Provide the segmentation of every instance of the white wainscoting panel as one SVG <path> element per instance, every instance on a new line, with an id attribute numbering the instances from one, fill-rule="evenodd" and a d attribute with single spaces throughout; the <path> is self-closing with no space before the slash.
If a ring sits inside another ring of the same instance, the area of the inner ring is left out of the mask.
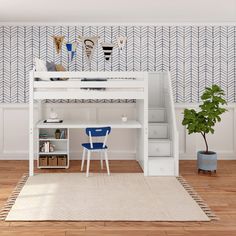
<path id="1" fill-rule="evenodd" d="M 3 110 L 3 138 L 4 136 L 3 143 L 3 150 L 2 150 L 4 154 L 19 153 L 23 153 L 27 150 L 28 144 L 28 136 L 27 132 L 28 128 L 28 118 L 27 109 L 18 109 L 6 108 L 6 106 Z"/>
<path id="2" fill-rule="evenodd" d="M 19 160 L 28 159 L 28 104 L 0 104 L 0 160 Z M 48 114 L 52 105 L 61 118 L 69 119 L 88 120 L 93 121 L 97 119 L 103 121 L 116 117 L 120 118 L 124 114 L 131 118 L 135 117 L 135 104 L 46 104 L 44 111 L 44 115 Z M 236 131 L 236 105 L 228 105 L 228 112 L 223 115 L 221 123 L 216 125 L 216 130 L 214 135 L 208 135 L 209 144 L 210 150 L 217 151 L 219 159 L 236 159 L 236 141 L 235 137 Z M 176 112 L 177 124 L 179 132 L 180 149 L 180 159 L 184 159 L 189 160 L 196 159 L 196 154 L 197 150 L 204 149 L 204 144 L 200 135 L 196 134 L 189 135 L 181 123 L 183 118 L 183 112 L 184 108 L 196 108 L 198 104 L 176 104 Z M 110 159 L 134 159 L 136 150 L 136 130 L 122 129 L 116 129 L 118 130 L 113 130 L 109 138 L 108 143 L 110 150 Z M 81 158 L 81 143 L 88 140 L 83 130 L 71 130 L 70 135 L 70 153 L 72 159 L 76 159 Z"/>
<path id="3" fill-rule="evenodd" d="M 0 147 L 0 159 L 26 159 L 28 150 L 28 106 L 23 104 L 1 104 L 0 109 Z"/>
<path id="4" fill-rule="evenodd" d="M 222 115 L 222 121 L 215 126 L 215 131 L 214 135 L 210 134 L 207 135 L 207 138 L 209 146 L 209 150 L 216 151 L 218 155 L 218 159 L 236 159 L 236 142 L 235 138 L 236 132 L 236 105 L 232 104 L 227 106 L 228 112 Z M 198 106 L 198 104 L 176 104 L 176 108 L 177 124 L 179 133 L 180 151 L 180 159 L 185 159 L 189 160 L 196 159 L 196 154 L 198 150 L 205 150 L 205 145 L 203 139 L 200 134 L 193 134 L 189 135 L 186 129 L 182 125 L 183 114 L 184 108 L 192 108 L 196 109 Z"/>

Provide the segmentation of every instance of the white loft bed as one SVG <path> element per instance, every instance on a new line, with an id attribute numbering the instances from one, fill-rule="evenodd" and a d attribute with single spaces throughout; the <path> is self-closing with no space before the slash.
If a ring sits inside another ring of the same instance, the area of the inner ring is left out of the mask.
<path id="1" fill-rule="evenodd" d="M 136 148 L 136 159 L 142 168 L 145 175 L 178 176 L 179 170 L 178 133 L 176 123 L 174 104 L 170 73 L 168 72 L 40 72 L 30 71 L 29 112 L 30 135 L 29 140 L 29 170 L 31 177 L 34 173 L 35 139 L 36 129 L 58 128 L 75 129 L 83 129 L 90 126 L 110 126 L 114 129 L 136 129 L 137 133 Z M 135 99 L 136 115 L 134 119 L 124 123 L 120 120 L 110 120 L 107 122 L 97 121 L 89 122 L 86 120 L 65 120 L 60 124 L 46 124 L 42 122 L 42 101 L 50 99 L 82 99 L 86 100 L 90 99 L 94 100 L 127 99 Z M 65 81 L 49 81 L 49 78 L 69 78 Z M 90 79 L 107 79 L 107 81 L 82 81 L 83 78 Z M 35 111 L 39 114 L 39 120 L 35 121 Z M 36 78 L 47 78 L 47 81 L 37 81 Z M 103 90 L 85 90 L 85 88 L 89 89 L 100 88 Z M 37 111 L 34 106 L 37 101 Z"/>
<path id="2" fill-rule="evenodd" d="M 73 128 L 84 128 L 94 126 L 101 126 L 108 125 L 114 128 L 130 128 L 137 129 L 138 137 L 136 154 L 136 158 L 143 169 L 145 175 L 147 175 L 148 159 L 148 72 L 41 72 L 31 71 L 30 74 L 29 101 L 29 122 L 30 126 L 29 149 L 29 172 L 30 176 L 34 175 L 34 164 L 35 150 L 34 146 L 35 130 L 37 128 L 57 127 L 70 129 Z M 36 101 L 38 101 L 39 111 L 39 118 L 42 114 L 42 100 L 47 100 L 50 99 L 136 99 L 137 115 L 135 120 L 132 120 L 125 123 L 121 121 L 112 121 L 104 123 L 95 123 L 75 121 L 65 121 L 61 124 L 45 124 L 40 120 L 35 122 L 35 110 L 34 105 Z M 39 81 L 35 78 L 69 78 L 65 81 Z M 107 81 L 82 81 L 83 78 L 90 79 L 107 79 Z M 100 88 L 104 90 L 89 90 L 93 88 Z M 88 87 L 88 91 L 84 89 Z"/>

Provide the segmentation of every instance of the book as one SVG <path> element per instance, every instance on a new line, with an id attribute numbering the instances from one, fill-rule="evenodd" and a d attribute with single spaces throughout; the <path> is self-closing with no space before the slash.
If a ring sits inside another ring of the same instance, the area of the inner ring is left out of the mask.
<path id="1" fill-rule="evenodd" d="M 60 139 L 65 139 L 65 130 L 62 130 L 60 135 Z"/>
<path id="2" fill-rule="evenodd" d="M 44 145 L 44 152 L 47 153 L 50 151 L 50 142 L 45 142 Z"/>
<path id="3" fill-rule="evenodd" d="M 47 152 L 50 152 L 50 142 L 47 142 Z"/>
<path id="4" fill-rule="evenodd" d="M 44 139 L 48 138 L 48 134 L 46 133 L 40 133 L 39 136 L 40 139 Z"/>

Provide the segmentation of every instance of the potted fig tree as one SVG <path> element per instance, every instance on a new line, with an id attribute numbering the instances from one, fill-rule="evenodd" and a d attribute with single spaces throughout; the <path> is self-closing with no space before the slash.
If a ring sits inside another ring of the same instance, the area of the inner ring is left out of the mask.
<path id="1" fill-rule="evenodd" d="M 207 138 L 207 134 L 211 133 L 212 135 L 214 132 L 214 127 L 216 123 L 221 121 L 221 117 L 220 117 L 223 113 L 227 111 L 223 106 L 223 105 L 227 104 L 224 98 L 224 91 L 217 85 L 212 85 L 212 88 L 207 87 L 201 97 L 202 103 L 198 110 L 190 109 L 184 109 L 184 118 L 182 123 L 187 129 L 189 134 L 196 133 L 200 133 L 204 141 L 205 145 L 205 151 L 198 151 L 197 156 L 197 162 L 198 174 L 201 170 L 206 171 L 212 171 L 216 172 L 217 168 L 217 156 L 216 152 L 209 150 Z"/>

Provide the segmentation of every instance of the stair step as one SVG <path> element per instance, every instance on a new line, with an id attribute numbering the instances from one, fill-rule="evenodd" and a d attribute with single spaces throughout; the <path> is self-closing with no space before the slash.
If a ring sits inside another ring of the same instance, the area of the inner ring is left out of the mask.
<path id="1" fill-rule="evenodd" d="M 167 139 L 169 136 L 169 127 L 168 123 L 149 123 L 148 135 L 149 139 Z"/>
<path id="2" fill-rule="evenodd" d="M 149 168 L 148 175 L 153 176 L 173 176 L 175 165 L 175 161 L 173 157 L 171 156 L 169 157 L 149 157 L 148 164 Z"/>
<path id="3" fill-rule="evenodd" d="M 171 156 L 172 151 L 171 148 L 171 140 L 169 139 L 149 139 L 148 150 L 148 156 L 150 157 L 167 156 Z"/>
<path id="4" fill-rule="evenodd" d="M 149 108 L 148 115 L 148 119 L 149 123 L 153 123 L 164 122 L 166 121 L 166 109 L 164 108 Z"/>

